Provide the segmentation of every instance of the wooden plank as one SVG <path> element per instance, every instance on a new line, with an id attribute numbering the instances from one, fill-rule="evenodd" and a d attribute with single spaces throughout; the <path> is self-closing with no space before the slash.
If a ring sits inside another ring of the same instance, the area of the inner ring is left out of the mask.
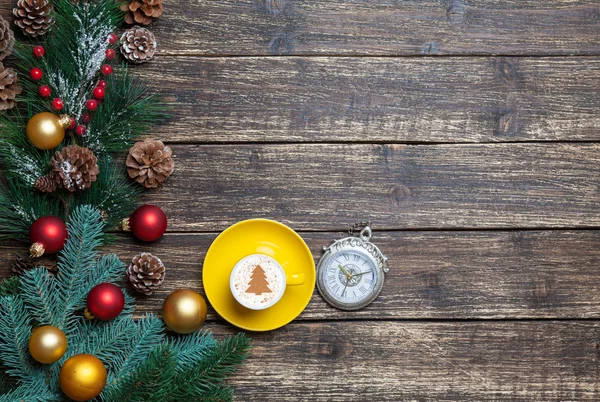
<path id="1" fill-rule="evenodd" d="M 417 146 L 395 145 L 294 144 L 284 145 L 181 145 L 172 147 L 177 158 L 176 172 L 164 188 L 148 193 L 148 201 L 162 205 L 170 216 L 171 231 L 219 231 L 240 220 L 258 217 L 265 217 L 281 221 L 299 230 L 339 230 L 354 222 L 370 219 L 381 229 L 554 228 L 568 227 L 593 228 L 600 226 L 597 179 L 600 173 L 600 144 L 551 144 L 421 145 Z"/>
<path id="2" fill-rule="evenodd" d="M 436 142 L 499 142 L 522 141 L 600 141 L 600 58 L 375 58 L 219 58 L 159 57 L 153 62 L 136 69 L 136 73 L 145 76 L 170 103 L 174 114 L 171 123 L 157 129 L 155 136 L 171 142 Z"/>
<path id="3" fill-rule="evenodd" d="M 252 334 L 255 346 L 251 356 L 229 382 L 235 389 L 236 400 L 245 401 L 408 401 L 599 401 L 600 395 L 598 388 L 598 339 L 600 335 L 600 324 L 596 322 L 474 322 L 440 323 L 396 322 L 370 322 L 294 323 L 281 330 L 264 334 Z M 216 334 L 229 333 L 232 329 L 220 327 L 212 328 Z"/>
<path id="4" fill-rule="evenodd" d="M 597 267 L 600 256 L 600 231 L 509 231 L 505 232 L 375 232 L 374 240 L 388 256 L 390 269 L 381 295 L 370 307 L 358 312 L 342 312 L 328 306 L 316 292 L 299 320 L 362 319 L 426 319 L 579 318 L 600 318 L 600 272 Z M 124 235 L 116 245 L 107 248 L 106 252 L 117 252 L 123 261 L 129 262 L 134 255 L 143 252 L 150 252 L 159 257 L 167 266 L 166 279 L 161 288 L 151 297 L 138 297 L 138 313 L 160 313 L 162 302 L 171 291 L 180 288 L 191 288 L 202 292 L 202 267 L 205 254 L 217 234 L 169 234 L 156 244 L 141 244 Z M 322 246 L 343 235 L 339 233 L 302 233 L 317 262 L 322 254 Z M 0 264 L 2 276 L 9 275 L 8 267 L 15 255 L 25 249 L 6 246 L 0 249 Z M 217 319 L 211 308 L 208 320 Z"/>
<path id="5" fill-rule="evenodd" d="M 309 0 L 213 0 L 209 1 L 171 1 L 165 3 L 165 13 L 152 27 L 159 41 L 159 50 L 163 54 L 228 55 L 451 55 L 496 54 L 520 55 L 577 54 L 599 54 L 600 48 L 598 41 L 600 8 L 594 0 L 549 0 L 542 3 L 535 0 L 499 0 L 492 3 L 485 0 L 411 0 L 407 1 L 385 0 L 374 2 L 366 0 L 325 0 L 316 2 Z M 11 1 L 2 5 L 3 14 L 8 17 Z"/>

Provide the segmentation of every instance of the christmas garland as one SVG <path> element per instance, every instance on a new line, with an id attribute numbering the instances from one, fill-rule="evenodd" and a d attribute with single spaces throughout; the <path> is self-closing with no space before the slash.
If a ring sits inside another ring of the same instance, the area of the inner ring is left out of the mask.
<path id="1" fill-rule="evenodd" d="M 155 206 L 138 207 L 143 187 L 154 188 L 163 183 L 173 171 L 172 151 L 158 140 L 135 141 L 167 118 L 159 98 L 149 93 L 143 82 L 131 75 L 125 64 L 113 68 L 117 45 L 126 61 L 141 63 L 153 58 L 156 46 L 152 32 L 138 25 L 128 30 L 118 39 L 114 32 L 123 21 L 147 25 L 162 13 L 162 1 L 134 0 L 124 5 L 110 0 L 79 2 L 68 0 L 19 0 L 14 11 L 15 23 L 29 39 L 24 43 L 15 43 L 7 22 L 0 18 L 0 60 L 13 51 L 16 61 L 14 70 L 0 63 L 0 110 L 8 110 L 0 115 L 0 158 L 3 173 L 0 185 L 0 238 L 32 242 L 31 257 L 21 257 L 15 262 L 19 274 L 0 283 L 0 401 L 59 401 L 63 400 L 146 401 L 232 400 L 232 391 L 222 383 L 246 357 L 250 340 L 242 334 L 216 342 L 209 333 L 198 331 L 207 312 L 203 297 L 190 290 L 174 291 L 164 303 L 163 321 L 151 314 L 139 320 L 133 320 L 133 298 L 116 286 L 126 272 L 135 290 L 149 295 L 164 279 L 164 264 L 149 253 L 135 257 L 129 269 L 114 255 L 100 255 L 98 249 L 115 236 L 104 229 L 124 224 L 140 239 L 150 241 L 160 238 L 166 229 L 166 216 Z M 188 323 L 178 315 L 178 302 L 192 303 L 200 318 Z M 58 258 L 48 265 L 36 257 L 58 252 Z M 154 227 L 144 226 L 142 217 L 151 215 Z M 177 337 L 164 335 L 167 329 L 182 334 Z M 120 155 L 130 148 L 125 164 Z"/>

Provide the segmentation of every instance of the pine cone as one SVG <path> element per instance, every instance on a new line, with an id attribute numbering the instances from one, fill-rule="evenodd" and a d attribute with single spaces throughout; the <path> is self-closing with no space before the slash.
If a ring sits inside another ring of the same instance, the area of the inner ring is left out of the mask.
<path id="1" fill-rule="evenodd" d="M 17 5 L 13 10 L 13 14 L 15 17 L 15 24 L 20 27 L 24 34 L 28 36 L 34 37 L 43 35 L 50 30 L 55 21 L 52 17 L 52 14 L 54 10 L 50 0 L 18 0 Z"/>
<path id="2" fill-rule="evenodd" d="M 149 253 L 143 253 L 134 257 L 126 273 L 130 282 L 136 291 L 144 294 L 149 295 L 161 285 L 164 280 L 165 274 L 165 267 L 161 260 Z"/>
<path id="3" fill-rule="evenodd" d="M 99 170 L 96 157 L 91 150 L 75 145 L 71 145 L 57 152 L 50 162 L 52 170 L 47 176 L 37 179 L 35 184 L 36 188 L 40 191 L 48 192 L 53 191 L 57 188 L 62 188 L 72 192 L 79 190 L 84 190 L 91 187 L 92 183 L 96 181 Z M 55 182 L 54 188 L 50 181 Z"/>
<path id="4" fill-rule="evenodd" d="M 48 259 L 33 259 L 29 257 L 17 256 L 13 262 L 11 267 L 13 273 L 20 276 L 25 272 L 31 269 L 38 267 L 43 267 L 47 269 L 52 275 L 58 272 L 57 265 L 55 261 Z"/>
<path id="5" fill-rule="evenodd" d="M 0 111 L 7 110 L 13 108 L 16 104 L 15 100 L 16 96 L 22 92 L 22 88 L 18 83 L 18 77 L 16 72 L 11 68 L 4 68 L 3 64 L 0 61 Z"/>
<path id="6" fill-rule="evenodd" d="M 156 40 L 154 35 L 150 30 L 136 25 L 123 33 L 120 40 L 121 44 L 120 49 L 121 53 L 128 61 L 139 64 L 149 61 L 153 58 L 156 50 Z"/>
<path id="7" fill-rule="evenodd" d="M 136 24 L 149 25 L 153 20 L 153 19 L 161 16 L 163 12 L 163 0 L 131 0 L 130 4 L 124 4 L 121 6 L 121 10 L 126 12 L 125 17 L 125 22 L 129 24 Z"/>
<path id="8" fill-rule="evenodd" d="M 131 148 L 126 161 L 127 170 L 130 177 L 142 185 L 147 188 L 154 188 L 166 181 L 169 176 L 173 173 L 174 167 L 174 162 L 172 158 L 172 150 L 161 141 L 157 140 L 147 139 L 142 142 L 138 142 Z"/>
<path id="9" fill-rule="evenodd" d="M 12 53 L 13 49 L 14 42 L 15 40 L 13 31 L 10 28 L 10 23 L 5 19 L 0 16 L 0 60 L 2 60 L 6 57 Z"/>

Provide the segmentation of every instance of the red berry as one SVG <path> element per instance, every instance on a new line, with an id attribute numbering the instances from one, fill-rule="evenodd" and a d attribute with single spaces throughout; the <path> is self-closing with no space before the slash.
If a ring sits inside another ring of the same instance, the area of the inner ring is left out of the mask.
<path id="1" fill-rule="evenodd" d="M 83 123 L 85 124 L 89 123 L 91 116 L 89 113 L 83 113 L 81 118 Z"/>
<path id="2" fill-rule="evenodd" d="M 51 94 L 51 90 L 49 86 L 45 85 L 44 85 L 39 88 L 39 93 L 41 97 L 46 98 L 50 96 Z"/>
<path id="3" fill-rule="evenodd" d="M 64 106 L 63 100 L 60 98 L 54 98 L 52 102 L 52 108 L 58 111 L 62 110 Z"/>
<path id="4" fill-rule="evenodd" d="M 78 125 L 76 129 L 76 131 L 77 135 L 82 136 L 85 134 L 86 130 L 87 129 L 85 125 Z"/>
<path id="5" fill-rule="evenodd" d="M 41 80 L 43 76 L 43 73 L 41 69 L 36 67 L 37 68 L 32 68 L 30 71 L 30 76 L 32 80 L 37 81 Z"/>
<path id="6" fill-rule="evenodd" d="M 114 50 L 109 48 L 109 49 L 106 50 L 105 55 L 106 59 L 110 61 L 111 61 L 115 58 L 116 54 Z"/>
<path id="7" fill-rule="evenodd" d="M 104 89 L 108 88 L 107 87 L 107 82 L 104 80 L 99 80 L 97 84 L 97 87 Z"/>
<path id="8" fill-rule="evenodd" d="M 43 46 L 38 46 L 40 45 L 33 47 L 33 53 L 34 57 L 38 58 L 42 58 L 45 54 L 45 50 Z"/>
<path id="9" fill-rule="evenodd" d="M 72 117 L 70 117 L 70 124 L 69 129 L 73 130 L 74 129 L 76 128 L 76 120 Z"/>
<path id="10" fill-rule="evenodd" d="M 111 75 L 113 72 L 113 67 L 107 64 L 103 64 L 101 68 L 102 73 L 106 76 Z"/>
<path id="11" fill-rule="evenodd" d="M 91 99 L 86 102 L 86 106 L 89 111 L 94 111 L 97 109 L 98 105 L 96 100 Z"/>
<path id="12" fill-rule="evenodd" d="M 105 94 L 105 89 L 100 87 L 96 87 L 93 92 L 93 96 L 97 99 L 100 100 L 104 98 Z"/>
<path id="13" fill-rule="evenodd" d="M 116 43 L 118 39 L 116 34 L 112 33 L 108 35 L 108 41 L 110 44 L 114 44 Z"/>

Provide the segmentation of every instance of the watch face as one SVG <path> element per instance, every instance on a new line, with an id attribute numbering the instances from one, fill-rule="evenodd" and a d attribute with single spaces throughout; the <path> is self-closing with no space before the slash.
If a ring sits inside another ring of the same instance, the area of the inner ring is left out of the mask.
<path id="1" fill-rule="evenodd" d="M 357 250 L 349 250 L 336 252 L 323 260 L 324 265 L 319 267 L 319 289 L 327 301 L 337 307 L 349 309 L 362 307 L 376 297 L 381 285 L 378 277 L 379 271 L 373 258 L 367 253 Z"/>

